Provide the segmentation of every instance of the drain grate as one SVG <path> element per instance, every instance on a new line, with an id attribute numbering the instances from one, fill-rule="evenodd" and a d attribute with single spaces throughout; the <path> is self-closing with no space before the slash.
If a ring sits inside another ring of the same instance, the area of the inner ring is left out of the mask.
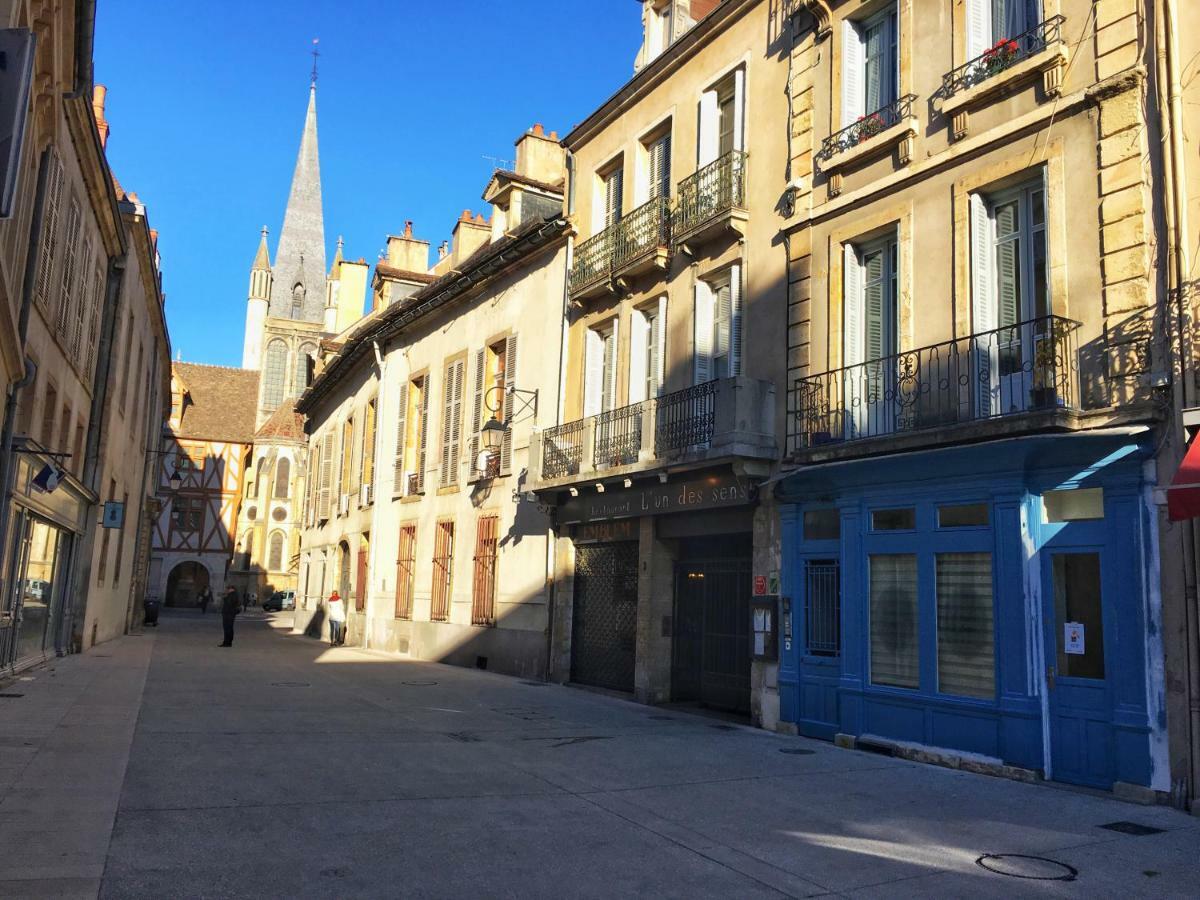
<path id="1" fill-rule="evenodd" d="M 1068 864 L 1042 857 L 1019 854 L 986 854 L 976 859 L 976 864 L 990 872 L 1011 877 L 1033 880 L 1074 881 L 1078 875 L 1078 870 Z"/>
<path id="2" fill-rule="evenodd" d="M 25 695 L 22 693 L 0 693 L 0 698 L 5 699 L 11 699 L 20 698 Z"/>
<path id="3" fill-rule="evenodd" d="M 1157 828 L 1128 821 L 1117 821 L 1098 826 L 1103 829 L 1128 835 L 1137 836 L 1145 836 L 1164 833 L 1164 829 Z"/>
<path id="4" fill-rule="evenodd" d="M 778 752 L 791 755 L 815 755 L 816 751 L 804 748 L 780 748 Z"/>

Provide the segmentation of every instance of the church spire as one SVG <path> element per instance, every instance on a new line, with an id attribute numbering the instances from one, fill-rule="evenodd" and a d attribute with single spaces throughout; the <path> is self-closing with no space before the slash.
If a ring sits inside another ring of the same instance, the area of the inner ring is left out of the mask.
<path id="1" fill-rule="evenodd" d="M 322 202 L 317 133 L 316 102 L 316 84 L 312 83 L 301 142 L 276 255 L 269 313 L 272 318 L 289 318 L 318 323 L 323 322 L 325 257 Z"/>

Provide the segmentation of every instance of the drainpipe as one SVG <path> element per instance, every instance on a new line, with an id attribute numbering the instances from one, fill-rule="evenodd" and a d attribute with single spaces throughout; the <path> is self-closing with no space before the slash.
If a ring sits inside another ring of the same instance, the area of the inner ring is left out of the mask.
<path id="1" fill-rule="evenodd" d="M 368 549 L 368 566 L 366 592 L 364 603 L 365 620 L 362 639 L 362 645 L 365 650 L 370 647 L 372 612 L 370 601 L 372 587 L 375 583 L 378 557 L 376 536 L 379 532 L 379 521 L 382 505 L 375 489 L 380 480 L 382 443 L 379 439 L 379 424 L 382 418 L 382 413 L 386 382 L 386 363 L 378 339 L 372 339 L 372 345 L 378 377 L 378 389 L 375 396 L 376 408 L 375 417 L 374 476 L 372 485 L 371 544 Z"/>

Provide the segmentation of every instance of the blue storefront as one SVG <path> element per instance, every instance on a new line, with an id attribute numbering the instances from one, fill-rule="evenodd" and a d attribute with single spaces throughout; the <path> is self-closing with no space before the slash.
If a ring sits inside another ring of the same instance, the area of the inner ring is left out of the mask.
<path id="1" fill-rule="evenodd" d="M 1153 434 L 1143 427 L 1032 436 L 807 466 L 781 481 L 783 592 L 792 602 L 791 637 L 780 649 L 781 717 L 806 735 L 830 739 L 840 734 L 939 748 L 1041 772 L 1046 778 L 1108 789 L 1118 782 L 1163 789 L 1167 780 L 1155 521 L 1147 481 Z"/>

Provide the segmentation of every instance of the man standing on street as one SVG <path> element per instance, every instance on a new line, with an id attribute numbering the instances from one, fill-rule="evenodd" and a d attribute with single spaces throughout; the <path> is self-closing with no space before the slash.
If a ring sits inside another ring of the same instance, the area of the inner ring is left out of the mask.
<path id="1" fill-rule="evenodd" d="M 224 592 L 222 600 L 222 620 L 224 639 L 220 647 L 231 647 L 233 642 L 235 616 L 241 611 L 238 592 L 233 586 L 229 585 Z"/>

